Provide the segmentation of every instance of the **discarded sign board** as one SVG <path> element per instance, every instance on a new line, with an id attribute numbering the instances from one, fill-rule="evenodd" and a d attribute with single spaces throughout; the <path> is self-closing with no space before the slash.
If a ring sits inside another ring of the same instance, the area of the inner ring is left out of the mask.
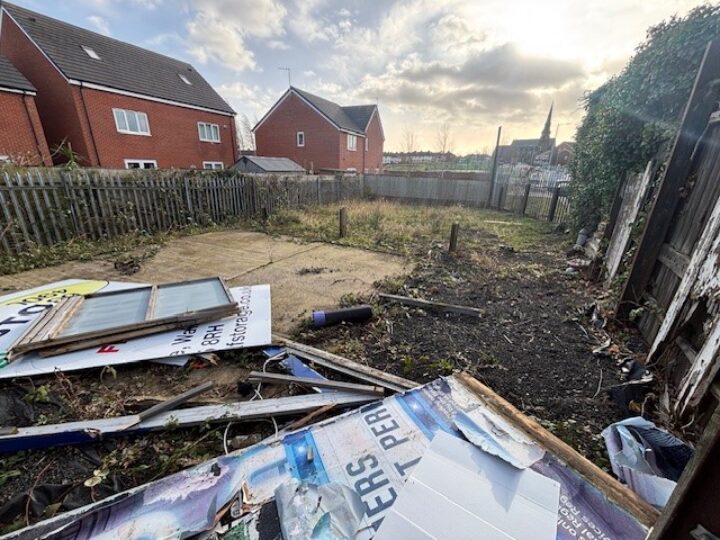
<path id="1" fill-rule="evenodd" d="M 392 507 L 406 480 L 426 451 L 435 434 L 442 431 L 461 438 L 453 420 L 456 414 L 482 408 L 490 416 L 510 418 L 495 402 L 466 383 L 469 377 L 451 376 L 388 398 L 286 435 L 280 440 L 256 445 L 115 496 L 10 534 L 7 539 L 20 540 L 41 537 L 51 539 L 78 540 L 101 535 L 108 537 L 190 537 L 197 534 L 212 534 L 229 508 L 237 510 L 232 523 L 222 525 L 225 532 L 271 501 L 278 486 L 293 479 L 319 485 L 338 483 L 348 486 L 360 495 L 365 511 L 357 539 L 370 540 Z M 545 449 L 545 454 L 528 468 L 560 483 L 560 506 L 557 513 L 557 539 L 610 538 L 617 540 L 643 540 L 658 513 L 624 486 L 599 469 L 587 470 L 586 460 L 548 433 L 533 432 L 534 439 Z"/>
<path id="2" fill-rule="evenodd" d="M 75 370 L 216 351 L 260 346 L 270 344 L 271 338 L 270 285 L 255 285 L 229 289 L 241 309 L 237 315 L 190 327 L 116 343 L 111 343 L 92 349 L 77 351 L 50 358 L 42 358 L 35 353 L 27 354 L 0 369 L 0 379 L 53 373 L 57 370 L 65 372 Z M 51 284 L 47 289 L 34 292 L 29 295 L 18 295 L 5 301 L 0 296 L 0 321 L 13 321 L 5 327 L 0 325 L 0 356 L 9 348 L 16 338 L 34 318 L 50 307 L 70 289 L 84 285 L 77 281 L 67 285 Z M 116 286 L 115 282 L 102 282 L 107 289 Z M 121 287 L 127 288 L 126 284 L 120 283 Z M 98 282 L 92 282 L 96 287 Z"/>
<path id="3" fill-rule="evenodd" d="M 485 452 L 471 444 L 443 432 L 438 432 L 429 446 L 428 450 L 413 471 L 374 538 L 380 540 L 412 539 L 417 540 L 475 540 L 481 538 L 498 538 L 520 540 L 556 540 L 560 490 L 560 483 L 534 471 L 517 469 L 503 460 Z"/>
<path id="4" fill-rule="evenodd" d="M 215 405 L 208 405 L 162 412 L 136 422 L 138 415 L 134 415 L 38 426 L 21 427 L 14 433 L 0 437 L 0 452 L 12 452 L 29 449 L 93 442 L 104 436 L 161 430 L 168 427 L 177 428 L 191 427 L 208 423 L 249 420 L 277 416 L 289 415 L 307 412 L 329 404 L 337 406 L 358 405 L 375 400 L 375 396 L 353 392 L 337 392 L 322 394 L 312 394 Z"/>
<path id="5" fill-rule="evenodd" d="M 63 299 L 36 319 L 10 349 L 8 356 L 10 360 L 24 353 L 38 351 L 41 356 L 55 355 L 100 345 L 105 343 L 124 340 L 228 317 L 238 312 L 238 305 L 221 279 L 216 277 L 183 282 L 139 287 L 127 290 L 105 291 L 83 296 L 70 296 Z"/>

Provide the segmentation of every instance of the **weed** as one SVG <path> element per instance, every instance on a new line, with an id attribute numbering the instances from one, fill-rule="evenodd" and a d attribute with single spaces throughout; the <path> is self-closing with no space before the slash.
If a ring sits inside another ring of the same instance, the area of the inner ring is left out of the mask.
<path id="1" fill-rule="evenodd" d="M 455 368 L 454 363 L 450 360 L 446 359 L 442 359 L 437 361 L 430 364 L 431 368 L 435 369 L 442 374 L 447 375 L 451 374 Z"/>

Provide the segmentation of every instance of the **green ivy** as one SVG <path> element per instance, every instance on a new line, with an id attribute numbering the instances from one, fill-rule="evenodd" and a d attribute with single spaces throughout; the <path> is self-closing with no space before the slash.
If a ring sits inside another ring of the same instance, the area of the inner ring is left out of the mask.
<path id="1" fill-rule="evenodd" d="M 695 8 L 684 17 L 674 17 L 650 28 L 645 42 L 637 48 L 634 55 L 621 73 L 584 97 L 585 117 L 576 134 L 576 153 L 570 164 L 573 223 L 576 228 L 595 226 L 609 210 L 616 187 L 626 172 L 638 172 L 643 170 L 648 161 L 667 148 L 675 135 L 707 43 L 711 40 L 720 38 L 720 6 L 705 5 Z"/>

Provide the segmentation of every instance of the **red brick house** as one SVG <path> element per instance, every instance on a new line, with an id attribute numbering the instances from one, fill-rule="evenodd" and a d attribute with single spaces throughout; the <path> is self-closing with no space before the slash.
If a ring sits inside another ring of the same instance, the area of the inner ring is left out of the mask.
<path id="1" fill-rule="evenodd" d="M 36 91 L 32 84 L 18 72 L 8 59 L 0 56 L 0 163 L 7 162 L 28 166 L 51 165 L 51 157 L 36 107 L 35 102 Z"/>
<path id="2" fill-rule="evenodd" d="M 384 135 L 377 105 L 342 106 L 294 87 L 290 87 L 257 124 L 254 129 L 257 156 L 286 157 L 314 172 L 327 171 L 337 171 L 378 172 L 382 170 Z"/>
<path id="3" fill-rule="evenodd" d="M 52 147 L 67 140 L 88 166 L 111 168 L 218 168 L 231 166 L 237 159 L 237 152 L 234 111 L 191 65 L 3 2 L 0 23 L 0 54 L 6 56 L 37 90 L 36 103 L 48 143 Z"/>

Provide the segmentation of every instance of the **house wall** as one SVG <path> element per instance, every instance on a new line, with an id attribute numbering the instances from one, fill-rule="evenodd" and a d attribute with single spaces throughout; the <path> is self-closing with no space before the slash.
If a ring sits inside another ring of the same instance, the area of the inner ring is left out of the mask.
<path id="1" fill-rule="evenodd" d="M 367 132 L 369 140 L 368 144 L 369 148 L 365 158 L 365 168 L 366 172 L 375 173 L 382 172 L 383 162 L 383 155 L 384 143 L 381 123 L 378 112 L 373 117 L 368 127 Z"/>
<path id="2" fill-rule="evenodd" d="M 315 110 L 295 95 L 292 94 L 276 108 L 255 131 L 256 151 L 258 156 L 288 157 L 308 170 L 335 169 L 341 168 L 339 158 L 341 133 Z M 305 147 L 296 147 L 296 131 L 303 131 L 305 135 Z M 342 145 L 346 140 L 342 138 Z"/>
<path id="3" fill-rule="evenodd" d="M 7 15 L 3 13 L 2 28 L 0 35 L 0 54 L 6 55 L 16 67 L 37 89 L 36 104 L 48 143 L 51 147 L 65 140 L 70 142 L 74 151 L 80 155 L 82 164 L 96 167 L 125 168 L 124 159 L 141 159 L 156 160 L 159 168 L 202 168 L 204 161 L 222 161 L 227 168 L 237 159 L 235 123 L 232 117 L 71 85 Z M 112 111 L 113 107 L 145 112 L 148 116 L 151 136 L 121 134 L 117 132 Z M 220 125 L 221 143 L 200 142 L 197 123 L 202 121 Z"/>
<path id="4" fill-rule="evenodd" d="M 338 132 L 340 140 L 339 155 L 339 164 L 338 168 L 343 170 L 352 169 L 360 173 L 362 173 L 364 169 L 364 155 L 365 157 L 364 137 L 357 136 L 357 149 L 353 151 L 347 149 L 347 141 L 349 134 L 344 132 Z"/>
<path id="5" fill-rule="evenodd" d="M 28 166 L 44 165 L 48 166 L 52 164 L 48 147 L 33 97 L 29 95 L 0 91 L 0 143 L 0 155 L 11 157 L 14 162 Z"/>
<path id="6" fill-rule="evenodd" d="M 125 168 L 124 159 L 156 160 L 159 168 L 203 168 L 203 161 L 221 161 L 227 168 L 236 161 L 236 143 L 235 123 L 233 117 L 217 114 L 91 89 L 74 88 L 86 107 L 90 121 L 89 126 L 99 157 L 100 166 L 111 168 Z M 147 113 L 151 136 L 118 133 L 115 123 L 112 108 L 118 108 Z M 202 142 L 198 133 L 198 121 L 220 125 L 220 143 Z"/>
<path id="7" fill-rule="evenodd" d="M 89 157 L 92 153 L 91 142 L 82 129 L 74 95 L 70 86 L 65 79 L 53 66 L 50 62 L 16 25 L 8 15 L 2 12 L 3 17 L 0 28 L 0 53 L 8 58 L 15 66 L 33 85 L 37 91 L 35 101 L 47 142 L 51 148 L 65 140 L 71 143 L 74 151 L 85 157 L 84 163 L 91 165 L 98 165 Z"/>

